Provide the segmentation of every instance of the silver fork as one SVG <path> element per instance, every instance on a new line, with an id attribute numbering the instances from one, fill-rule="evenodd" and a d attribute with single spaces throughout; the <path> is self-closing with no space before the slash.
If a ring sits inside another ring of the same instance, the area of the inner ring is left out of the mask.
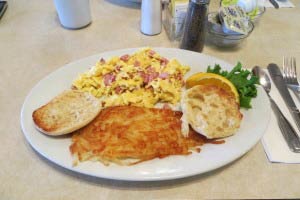
<path id="1" fill-rule="evenodd" d="M 283 76 L 284 80 L 289 88 L 293 91 L 295 95 L 298 99 L 300 102 L 300 86 L 297 78 L 297 74 L 296 61 L 295 57 L 287 58 L 289 57 L 284 57 L 283 60 Z"/>

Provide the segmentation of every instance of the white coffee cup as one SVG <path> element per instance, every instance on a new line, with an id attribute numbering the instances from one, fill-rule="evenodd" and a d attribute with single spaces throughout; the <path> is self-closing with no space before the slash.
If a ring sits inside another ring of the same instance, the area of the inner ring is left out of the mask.
<path id="1" fill-rule="evenodd" d="M 91 19 L 90 6 L 89 0 L 54 0 L 55 5 L 58 15 L 60 22 L 61 23 L 63 27 L 71 29 L 78 29 L 86 26 L 91 23 Z"/>

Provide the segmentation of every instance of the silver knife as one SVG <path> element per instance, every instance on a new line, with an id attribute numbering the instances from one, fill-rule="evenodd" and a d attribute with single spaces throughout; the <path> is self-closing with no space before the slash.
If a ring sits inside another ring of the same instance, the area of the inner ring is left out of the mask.
<path id="1" fill-rule="evenodd" d="M 292 98 L 284 81 L 283 78 L 282 74 L 279 68 L 276 64 L 272 63 L 270 64 L 269 64 L 267 68 L 274 83 L 281 95 L 285 102 L 299 130 L 300 130 L 300 112 L 296 106 Z"/>
<path id="2" fill-rule="evenodd" d="M 290 150 L 296 153 L 300 153 L 300 141 L 298 136 L 296 132 L 292 126 L 289 122 L 285 117 L 277 105 L 271 97 L 269 97 L 271 104 L 271 106 L 274 112 L 277 119 L 278 124 L 283 136 L 287 143 Z"/>

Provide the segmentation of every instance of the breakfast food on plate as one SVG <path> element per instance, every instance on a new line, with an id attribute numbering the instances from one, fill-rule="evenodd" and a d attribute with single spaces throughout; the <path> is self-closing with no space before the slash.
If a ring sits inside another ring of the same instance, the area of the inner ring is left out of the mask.
<path id="1" fill-rule="evenodd" d="M 42 132 L 46 134 L 54 136 L 66 134 L 74 131 L 86 125 L 94 119 L 99 113 L 101 109 L 101 103 L 99 100 L 89 93 L 75 90 L 67 90 L 57 96 L 45 105 L 35 110 L 32 115 L 36 128 Z"/>
<path id="2" fill-rule="evenodd" d="M 226 137 L 232 135 L 239 129 L 242 118 L 242 114 L 240 113 L 239 106 L 235 98 L 225 90 L 217 86 L 213 85 L 196 85 L 185 92 L 182 98 L 182 102 L 181 104 L 183 113 L 182 122 L 182 132 L 184 136 L 188 136 L 189 132 L 189 124 L 197 132 L 209 138 L 219 138 Z"/>
<path id="3" fill-rule="evenodd" d="M 86 91 L 103 100 L 103 106 L 105 107 L 123 105 L 132 105 L 146 107 L 154 107 L 154 105 L 160 102 L 169 103 L 174 105 L 180 101 L 181 92 L 184 82 L 183 77 L 190 68 L 182 65 L 175 59 L 168 60 L 167 58 L 161 56 L 156 52 L 149 48 L 145 48 L 131 55 L 125 54 L 127 55 L 113 57 L 108 60 L 101 59 L 88 71 L 80 75 L 73 83 L 73 87 L 82 91 Z"/>
<path id="4" fill-rule="evenodd" d="M 255 77 L 250 76 L 248 71 L 242 69 L 240 63 L 230 72 L 222 71 L 218 64 L 213 68 L 208 67 L 207 73 L 202 72 L 193 74 L 184 82 L 184 75 L 189 71 L 189 67 L 181 65 L 176 59 L 169 60 L 148 47 L 130 55 L 116 56 L 106 60 L 102 58 L 90 70 L 79 75 L 72 83 L 72 90 L 65 91 L 43 106 L 35 110 L 32 115 L 34 123 L 38 130 L 46 134 L 55 136 L 73 132 L 72 143 L 69 148 L 74 160 L 75 166 L 79 162 L 90 160 L 99 161 L 106 165 L 113 163 L 124 165 L 131 165 L 156 158 L 163 158 L 170 155 L 189 155 L 193 151 L 200 152 L 200 146 L 207 142 L 217 144 L 225 142 L 216 139 L 232 135 L 239 129 L 242 117 L 240 106 L 251 108 L 250 101 L 256 94 Z M 156 109 L 159 103 L 164 104 L 163 109 Z M 173 111 L 180 106 L 182 111 Z"/>
<path id="5" fill-rule="evenodd" d="M 72 144 L 70 150 L 75 160 L 75 164 L 79 161 L 93 160 L 94 161 L 100 161 L 107 165 L 111 162 L 125 165 L 129 165 L 156 158 L 163 158 L 170 155 L 186 155 L 190 154 L 192 149 L 200 151 L 199 147 L 206 142 L 216 142 L 207 139 L 191 130 L 189 137 L 183 137 L 181 133 L 181 112 L 168 109 L 147 108 L 131 106 L 116 106 L 103 109 L 97 117 L 87 126 L 75 132 L 72 138 Z"/>

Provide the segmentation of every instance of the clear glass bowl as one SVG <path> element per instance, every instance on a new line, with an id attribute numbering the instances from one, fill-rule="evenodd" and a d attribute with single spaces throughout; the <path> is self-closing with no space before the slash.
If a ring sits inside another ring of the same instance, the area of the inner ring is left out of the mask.
<path id="1" fill-rule="evenodd" d="M 222 26 L 219 20 L 218 13 L 219 12 L 213 12 L 208 14 L 207 34 L 207 40 L 211 43 L 219 47 L 234 47 L 240 45 L 252 32 L 254 28 L 254 25 L 252 21 L 249 21 L 250 28 L 251 28 L 248 34 L 227 34 L 223 32 Z"/>
<path id="2" fill-rule="evenodd" d="M 250 16 L 251 20 L 253 23 L 257 23 L 264 13 L 265 13 L 266 9 L 264 6 L 260 6 L 259 8 L 258 6 L 258 10 L 255 16 Z"/>

